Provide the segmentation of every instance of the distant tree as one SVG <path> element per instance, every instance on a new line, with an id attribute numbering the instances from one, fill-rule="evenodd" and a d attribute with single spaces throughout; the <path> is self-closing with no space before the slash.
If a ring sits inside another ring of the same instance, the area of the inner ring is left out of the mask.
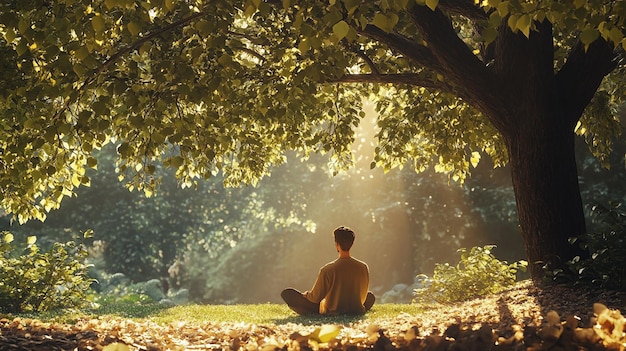
<path id="1" fill-rule="evenodd" d="M 84 170 L 99 163 L 91 152 L 112 141 L 118 145 L 120 174 L 130 186 L 152 193 L 157 162 L 174 169 L 185 186 L 223 171 L 226 185 L 253 183 L 285 160 L 285 150 L 294 150 L 304 157 L 313 152 L 329 153 L 333 172 L 351 164 L 350 145 L 362 116 L 362 98 L 372 98 L 380 115 L 377 148 L 372 166 L 388 169 L 412 161 L 417 172 L 432 166 L 462 182 L 485 153 L 498 165 L 509 161 L 526 255 L 531 262 L 558 263 L 584 253 L 566 239 L 586 232 L 574 153 L 575 133 L 584 135 L 601 159 L 609 153 L 617 122 L 610 109 L 624 97 L 623 68 L 625 2 L 616 0 L 569 1 L 472 0 L 308 1 L 246 0 L 184 1 L 74 0 L 58 1 L 28 0 L 0 3 L 0 67 L 4 68 L 0 86 L 0 186 L 2 206 L 21 220 L 43 218 L 77 187 L 90 182 Z M 531 265 L 533 277 L 541 277 L 539 266 Z"/>

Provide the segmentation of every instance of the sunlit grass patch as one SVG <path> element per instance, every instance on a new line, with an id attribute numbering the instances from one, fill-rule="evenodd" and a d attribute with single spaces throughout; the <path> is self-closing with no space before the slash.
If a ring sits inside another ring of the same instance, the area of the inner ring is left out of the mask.
<path id="1" fill-rule="evenodd" d="M 166 307 L 157 303 L 140 300 L 128 299 L 117 299 L 108 301 L 95 308 L 79 310 L 71 309 L 50 311 L 43 313 L 34 313 L 15 315 L 4 315 L 0 317 L 9 318 L 17 317 L 38 319 L 47 322 L 67 323 L 71 324 L 81 319 L 114 317 L 112 318 L 126 318 L 138 321 L 150 320 L 159 324 L 180 323 L 192 324 L 217 323 L 272 324 L 278 325 L 292 323 L 307 325 L 338 324 L 345 325 L 358 322 L 377 323 L 392 319 L 403 313 L 414 315 L 418 314 L 424 309 L 418 304 L 382 304 L 376 305 L 367 314 L 360 316 L 299 316 L 284 304 L 269 303 L 259 304 L 209 305 L 194 304 L 171 307 Z"/>
<path id="2" fill-rule="evenodd" d="M 376 305 L 367 314 L 360 316 L 300 316 L 296 314 L 283 304 L 269 304 L 211 305 L 195 305 L 179 306 L 166 309 L 157 312 L 150 319 L 158 323 L 163 324 L 183 321 L 190 323 L 223 322 L 234 323 L 269 324 L 279 324 L 294 323 L 311 325 L 328 323 L 335 324 L 347 324 L 352 322 L 365 321 L 376 322 L 380 320 L 393 319 L 402 313 L 415 314 L 423 310 L 419 305 L 411 304 L 384 304 Z"/>

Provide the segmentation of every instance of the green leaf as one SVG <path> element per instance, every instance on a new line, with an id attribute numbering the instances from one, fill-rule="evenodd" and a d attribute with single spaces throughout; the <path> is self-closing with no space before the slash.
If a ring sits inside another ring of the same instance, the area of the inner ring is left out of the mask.
<path id="1" fill-rule="evenodd" d="M 93 157 L 88 157 L 86 162 L 88 167 L 92 168 L 96 168 L 97 164 L 97 159 Z"/>
<path id="2" fill-rule="evenodd" d="M 350 28 L 348 24 L 343 20 L 342 20 L 333 25 L 332 30 L 333 28 L 333 33 L 336 35 L 339 40 L 343 39 L 348 33 Z"/>
<path id="3" fill-rule="evenodd" d="M 110 10 L 116 6 L 117 6 L 117 0 L 105 0 L 104 2 L 106 7 Z"/>
<path id="4" fill-rule="evenodd" d="M 101 15 L 97 15 L 92 18 L 91 23 L 94 30 L 97 34 L 104 32 L 105 28 L 105 22 Z"/>
<path id="5" fill-rule="evenodd" d="M 506 17 L 509 13 L 509 1 L 504 1 L 497 5 L 497 10 L 501 18 L 502 18 Z"/>
<path id="6" fill-rule="evenodd" d="M 230 66 L 232 64 L 232 60 L 231 56 L 227 54 L 224 54 L 220 56 L 217 61 L 223 66 L 226 67 Z"/>
<path id="7" fill-rule="evenodd" d="M 170 166 L 174 168 L 178 168 L 182 165 L 184 161 L 183 157 L 179 156 L 175 156 L 170 159 Z"/>
<path id="8" fill-rule="evenodd" d="M 309 38 L 303 38 L 298 45 L 298 50 L 303 54 L 305 54 L 310 48 L 310 41 L 307 39 Z"/>
<path id="9" fill-rule="evenodd" d="M 372 24 L 381 29 L 385 31 L 387 31 L 388 23 L 388 21 L 387 17 L 383 14 L 379 13 L 377 13 L 374 18 L 372 22 Z"/>
<path id="10" fill-rule="evenodd" d="M 498 30 L 492 27 L 488 27 L 483 30 L 482 34 L 485 44 L 489 44 L 495 40 L 498 34 Z"/>
<path id="11" fill-rule="evenodd" d="M 141 26 L 139 23 L 135 22 L 130 22 L 127 26 L 127 28 L 131 34 L 131 35 L 135 37 L 139 34 L 141 30 Z"/>
<path id="12" fill-rule="evenodd" d="M 27 20 L 23 19 L 20 19 L 18 23 L 18 29 L 20 33 L 25 34 L 30 30 L 30 24 Z"/>
<path id="13" fill-rule="evenodd" d="M 200 20 L 195 24 L 194 28 L 200 32 L 200 34 L 207 35 L 211 34 L 213 30 L 211 24 L 206 20 Z"/>
<path id="14" fill-rule="evenodd" d="M 598 30 L 594 28 L 585 28 L 580 35 L 580 39 L 583 44 L 587 47 L 589 45 L 594 41 L 599 38 L 600 34 Z"/>
<path id="15" fill-rule="evenodd" d="M 175 4 L 174 0 L 165 0 L 165 6 L 168 11 L 173 11 L 175 8 Z"/>
<path id="16" fill-rule="evenodd" d="M 88 57 L 90 53 L 89 54 L 89 50 L 85 47 L 80 47 L 82 48 L 77 49 L 74 54 L 77 59 L 81 61 Z"/>
<path id="17" fill-rule="evenodd" d="M 9 44 L 13 42 L 14 39 L 15 41 L 16 35 L 16 34 L 13 28 L 8 28 L 5 33 L 4 35 L 5 39 Z"/>

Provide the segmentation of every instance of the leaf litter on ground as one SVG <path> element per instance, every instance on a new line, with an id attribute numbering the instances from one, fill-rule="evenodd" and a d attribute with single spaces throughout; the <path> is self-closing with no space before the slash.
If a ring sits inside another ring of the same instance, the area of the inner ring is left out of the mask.
<path id="1" fill-rule="evenodd" d="M 195 307 L 193 318 L 171 315 L 152 318 L 132 319 L 116 316 L 85 316 L 71 323 L 47 322 L 35 319 L 18 317 L 0 319 L 0 350 L 101 350 L 105 351 L 156 350 L 305 351 L 331 350 L 354 351 L 366 350 L 379 351 L 408 351 L 435 350 L 439 351 L 520 350 L 534 351 L 547 350 L 626 350 L 626 319 L 621 314 L 626 300 L 624 292 L 603 292 L 553 285 L 542 287 L 523 281 L 510 290 L 483 298 L 456 304 L 404 305 L 379 305 L 363 317 L 301 317 L 278 305 L 262 306 L 273 311 L 260 319 L 243 321 L 234 313 L 227 317 L 227 311 L 239 311 L 241 306 L 209 306 L 202 317 L 202 306 Z M 249 313 L 253 313 L 254 306 L 243 306 Z M 219 310 L 220 316 L 210 314 Z"/>

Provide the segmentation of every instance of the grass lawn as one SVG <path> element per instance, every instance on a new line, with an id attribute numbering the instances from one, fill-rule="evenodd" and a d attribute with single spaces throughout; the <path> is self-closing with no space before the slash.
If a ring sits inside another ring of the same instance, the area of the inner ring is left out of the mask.
<path id="1" fill-rule="evenodd" d="M 394 318 L 400 313 L 416 314 L 423 309 L 417 304 L 382 304 L 376 305 L 366 314 L 362 316 L 335 316 L 331 317 L 321 316 L 313 316 L 305 317 L 296 315 L 285 304 L 271 304 L 240 305 L 192 305 L 175 307 L 162 310 L 150 317 L 153 321 L 163 324 L 179 321 L 185 321 L 193 323 L 198 323 L 209 320 L 216 322 L 240 322 L 258 324 L 284 324 L 288 323 L 311 324 L 321 324 L 325 323 L 342 324 L 358 321 L 368 321 L 374 323 L 379 320 Z"/>
<path id="2" fill-rule="evenodd" d="M 295 323 L 308 325 L 329 323 L 334 324 L 346 324 L 351 322 L 364 321 L 372 323 L 395 318 L 400 313 L 418 314 L 424 308 L 417 304 L 377 304 L 364 316 L 335 316 L 331 317 L 313 316 L 305 317 L 297 315 L 284 304 L 265 303 L 261 304 L 211 305 L 189 305 L 170 307 L 166 307 L 153 303 L 124 301 L 103 305 L 97 309 L 79 310 L 62 310 L 35 314 L 5 315 L 0 317 L 11 319 L 17 317 L 38 319 L 45 322 L 72 323 L 80 319 L 89 318 L 103 318 L 110 317 L 131 319 L 137 321 L 152 321 L 159 324 L 178 323 L 200 324 L 210 322 L 265 324 L 280 324 Z"/>

